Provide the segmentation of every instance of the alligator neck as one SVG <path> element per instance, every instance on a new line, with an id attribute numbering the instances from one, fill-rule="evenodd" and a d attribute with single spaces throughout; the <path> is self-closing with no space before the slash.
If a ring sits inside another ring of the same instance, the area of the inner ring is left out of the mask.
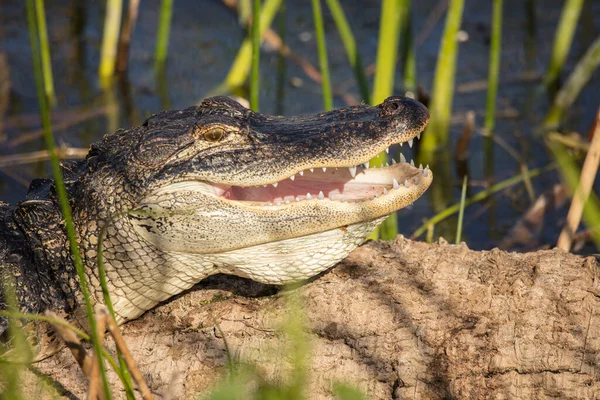
<path id="1" fill-rule="evenodd" d="M 21 311 L 32 313 L 39 313 L 48 310 L 71 312 L 77 301 L 77 283 L 75 271 L 68 250 L 68 242 L 63 228 L 62 217 L 56 205 L 50 200 L 31 199 L 14 206 L 0 204 L 0 280 L 11 284 Z M 5 295 L 0 293 L 0 308 L 6 308 Z M 7 322 L 0 320 L 0 331 Z"/>

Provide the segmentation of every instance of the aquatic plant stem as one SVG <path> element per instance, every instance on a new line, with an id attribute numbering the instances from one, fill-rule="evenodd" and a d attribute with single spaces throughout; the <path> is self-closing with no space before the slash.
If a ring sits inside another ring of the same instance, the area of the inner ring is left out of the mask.
<path id="1" fill-rule="evenodd" d="M 393 93 L 399 40 L 400 28 L 401 22 L 407 20 L 408 0 L 383 0 L 381 8 L 379 33 L 373 93 L 371 99 L 373 105 L 383 102 L 384 99 Z M 394 212 L 368 238 L 373 239 L 380 238 L 384 240 L 392 240 L 397 234 L 397 224 L 396 215 Z M 383 152 L 376 157 L 370 160 L 370 164 L 376 166 L 380 166 L 384 165 L 387 159 L 387 154 Z"/>
<path id="2" fill-rule="evenodd" d="M 218 93 L 223 93 L 242 86 L 248 77 L 251 68 L 252 50 L 252 45 L 250 39 L 246 37 L 242 44 L 224 82 L 216 88 L 211 91 L 211 94 Z M 282 0 L 266 0 L 263 4 L 261 10 L 259 28 L 261 37 L 271 24 L 273 19 L 279 8 Z"/>
<path id="3" fill-rule="evenodd" d="M 260 46 L 261 42 L 260 27 L 260 10 L 261 4 L 260 0 L 253 0 L 253 9 L 251 30 L 252 50 L 252 59 L 250 79 L 250 98 L 249 100 L 251 109 L 257 112 L 259 111 L 260 76 Z"/>
<path id="4" fill-rule="evenodd" d="M 42 69 L 43 73 L 45 94 L 49 105 L 51 106 L 56 103 L 55 91 L 54 87 L 50 53 L 48 41 L 47 25 L 43 0 L 35 0 L 36 10 L 36 17 L 41 56 Z"/>
<path id="5" fill-rule="evenodd" d="M 565 251 L 570 251 L 574 237 L 584 212 L 584 207 L 588 201 L 598 170 L 600 163 L 600 109 L 596 115 L 595 129 L 592 140 L 581 171 L 579 182 L 576 187 L 565 225 L 557 241 L 557 247 Z M 553 142 L 550 146 L 555 154 L 560 153 L 557 158 L 564 176 L 568 175 L 564 170 L 572 168 L 576 169 L 566 152 L 563 146 L 557 142 Z M 595 214 L 592 210 L 588 210 L 587 222 L 590 228 L 595 228 L 600 222 L 600 214 L 597 209 Z M 592 236 L 595 240 L 597 248 L 600 248 L 600 233 L 596 230 Z M 569 186 L 574 187 L 576 179 L 568 179 Z M 570 175 L 575 175 L 577 171 L 572 171 Z"/>
<path id="6" fill-rule="evenodd" d="M 526 179 L 525 174 L 520 174 L 491 186 L 489 189 L 478 193 L 465 201 L 465 207 L 488 198 L 493 194 L 515 184 L 522 182 Z M 445 209 L 423 223 L 418 229 L 414 231 L 410 238 L 414 239 L 420 236 L 428 230 L 430 226 L 434 225 L 459 212 L 460 208 L 460 202 Z M 529 171 L 527 178 L 533 178 L 543 173 L 555 169 L 557 166 L 555 162 L 542 167 L 535 169 Z"/>
<path id="7" fill-rule="evenodd" d="M 101 57 L 99 69 L 99 77 L 101 87 L 105 88 L 109 87 L 112 81 L 115 71 L 118 43 L 122 12 L 122 0 L 107 0 L 106 5 L 106 10 L 103 35 L 101 51 Z"/>
<path id="8" fill-rule="evenodd" d="M 321 80 L 323 100 L 323 107 L 325 111 L 329 111 L 333 109 L 333 100 L 332 96 L 329 72 L 327 49 L 325 38 L 324 28 L 321 5 L 321 0 L 312 0 L 313 18 L 314 22 L 320 69 L 322 80 Z"/>
<path id="9" fill-rule="evenodd" d="M 544 79 L 544 84 L 547 88 L 551 88 L 558 80 L 561 71 L 568 54 L 581 12 L 583 4 L 585 0 L 565 0 L 558 27 L 555 34 L 554 42 L 548 70 Z"/>
<path id="10" fill-rule="evenodd" d="M 33 0 L 27 0 L 26 4 L 28 24 L 29 28 L 37 94 L 40 108 L 40 112 L 46 145 L 50 156 L 50 162 L 54 179 L 54 183 L 68 238 L 72 257 L 78 277 L 90 328 L 93 346 L 100 369 L 101 377 L 106 398 L 110 400 L 111 396 L 103 361 L 102 350 L 96 329 L 96 323 L 91 302 L 89 289 L 81 255 L 76 238 L 76 234 L 65 186 L 60 168 L 60 164 L 55 151 L 55 143 L 51 128 L 50 114 L 44 90 L 44 83 L 38 43 L 35 34 L 35 13 Z"/>
<path id="11" fill-rule="evenodd" d="M 484 127 L 490 137 L 493 137 L 493 131 L 495 124 L 496 103 L 499 78 L 502 28 L 503 0 L 493 0 L 492 23 L 488 79 L 488 86 Z"/>
<path id="12" fill-rule="evenodd" d="M 461 193 L 461 197 L 459 205 L 459 211 L 457 227 L 456 239 L 455 243 L 460 244 L 462 234 L 464 217 L 465 203 L 467 187 L 467 181 L 468 179 L 466 175 L 464 175 Z"/>
<path id="13" fill-rule="evenodd" d="M 600 65 L 600 36 L 592 43 L 582 58 L 578 62 L 566 82 L 561 88 L 556 96 L 552 107 L 545 119 L 544 124 L 544 129 L 548 130 L 556 128 L 562 120 L 566 111 L 573 103 L 585 85 L 591 78 L 594 72 Z"/>
<path id="14" fill-rule="evenodd" d="M 339 34 L 343 44 L 350 64 L 353 69 L 354 73 L 362 100 L 370 104 L 370 96 L 367 78 L 363 67 L 362 60 L 357 48 L 355 39 L 339 0 L 325 0 L 336 25 Z"/>
<path id="15" fill-rule="evenodd" d="M 422 161 L 433 164 L 433 160 L 429 160 L 424 153 L 430 153 L 439 148 L 447 145 L 452 106 L 458 49 L 457 35 L 460 28 L 464 6 L 464 0 L 451 0 L 448 12 L 444 31 L 438 56 L 438 60 L 435 73 L 431 101 L 429 107 L 431 118 L 421 143 L 421 154 L 425 156 Z"/>
<path id="16" fill-rule="evenodd" d="M 172 16 L 173 0 L 162 0 L 161 5 L 157 35 L 156 39 L 155 58 L 155 70 L 158 71 L 164 69 L 164 67 L 168 53 L 168 49 Z"/>

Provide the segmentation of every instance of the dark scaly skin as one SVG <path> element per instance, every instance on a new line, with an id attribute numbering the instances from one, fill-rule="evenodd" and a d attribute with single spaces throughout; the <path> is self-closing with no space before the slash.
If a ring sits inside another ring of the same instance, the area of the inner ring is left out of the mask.
<path id="1" fill-rule="evenodd" d="M 378 107 L 358 106 L 315 115 L 284 118 L 258 114 L 223 96 L 205 100 L 200 106 L 178 111 L 167 111 L 156 114 L 138 127 L 108 135 L 92 146 L 85 161 L 63 163 L 63 173 L 94 302 L 102 301 L 97 266 L 97 243 L 101 228 L 109 221 L 104 251 L 107 275 L 113 303 L 123 300 L 120 322 L 136 317 L 154 305 L 213 273 L 223 272 L 252 277 L 258 281 L 283 283 L 315 274 L 312 270 L 289 275 L 261 277 L 223 267 L 178 280 L 178 267 L 193 268 L 198 259 L 211 265 L 214 257 L 258 245 L 241 235 L 230 238 L 209 235 L 214 255 L 196 248 L 187 255 L 169 248 L 156 248 L 151 235 L 171 235 L 172 219 L 130 213 L 132 209 L 144 210 L 156 203 L 161 188 L 180 182 L 190 181 L 244 187 L 277 183 L 301 171 L 324 167 L 349 167 L 365 162 L 390 145 L 411 139 L 424 128 L 428 120 L 427 109 L 410 99 L 391 98 Z M 52 180 L 37 180 L 32 183 L 26 200 L 14 206 L 0 204 L 0 276 L 14 285 L 19 303 L 23 311 L 38 313 L 48 309 L 59 310 L 70 316 L 80 310 L 81 297 Z M 331 206 L 331 214 L 343 221 L 328 228 L 289 225 L 310 236 L 334 228 L 369 222 L 361 229 L 367 232 L 388 214 L 416 200 L 429 185 L 431 177 L 407 165 L 408 177 L 415 176 L 417 190 L 408 193 L 388 204 L 364 201 L 363 216 L 352 219 L 354 213 L 344 209 L 348 203 L 314 199 L 294 206 L 292 216 L 299 221 L 314 215 L 316 219 L 326 220 Z M 351 237 L 348 245 L 334 255 L 328 265 L 319 265 L 320 270 L 332 265 L 363 239 Z M 226 134 L 217 142 L 207 141 L 206 130 L 217 126 Z M 296 240 L 293 234 L 281 232 L 269 242 Z M 193 205 L 193 209 L 202 211 L 203 194 Z M 164 279 L 166 286 L 144 287 Z M 241 213 L 257 213 L 262 218 L 262 212 L 243 208 Z M 281 205 L 281 213 L 289 212 L 291 206 Z M 148 291 L 147 298 L 140 300 L 139 292 Z M 278 214 L 278 206 L 265 213 Z M 206 206 L 220 208 L 218 198 L 215 203 Z M 0 318 L 1 330 L 7 322 Z M 164 277 L 176 275 L 172 282 Z"/>

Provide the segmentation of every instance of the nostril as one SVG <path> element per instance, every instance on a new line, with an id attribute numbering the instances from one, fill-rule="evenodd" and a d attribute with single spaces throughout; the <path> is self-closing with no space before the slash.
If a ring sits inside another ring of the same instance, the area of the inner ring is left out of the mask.
<path id="1" fill-rule="evenodd" d="M 410 107 L 410 103 L 413 101 L 410 99 L 398 96 L 391 96 L 386 99 L 381 105 L 383 115 L 387 115 L 391 116 L 396 115 L 402 112 L 407 106 Z"/>

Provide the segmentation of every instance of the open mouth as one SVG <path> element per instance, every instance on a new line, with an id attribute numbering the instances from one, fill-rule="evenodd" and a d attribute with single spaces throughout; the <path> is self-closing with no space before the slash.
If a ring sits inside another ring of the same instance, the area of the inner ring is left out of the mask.
<path id="1" fill-rule="evenodd" d="M 398 160 L 392 159 L 391 163 L 381 167 L 373 167 L 366 163 L 358 166 L 334 168 L 330 167 L 310 168 L 275 183 L 261 186 L 250 186 L 246 187 L 215 184 L 207 185 L 203 191 L 230 201 L 243 202 L 251 206 L 278 206 L 314 200 L 327 200 L 331 201 L 355 203 L 372 200 L 383 196 L 394 195 L 400 192 L 406 192 L 421 186 L 422 181 L 431 179 L 431 172 L 429 167 L 416 167 L 413 161 L 408 162 L 404 156 L 400 155 Z"/>

